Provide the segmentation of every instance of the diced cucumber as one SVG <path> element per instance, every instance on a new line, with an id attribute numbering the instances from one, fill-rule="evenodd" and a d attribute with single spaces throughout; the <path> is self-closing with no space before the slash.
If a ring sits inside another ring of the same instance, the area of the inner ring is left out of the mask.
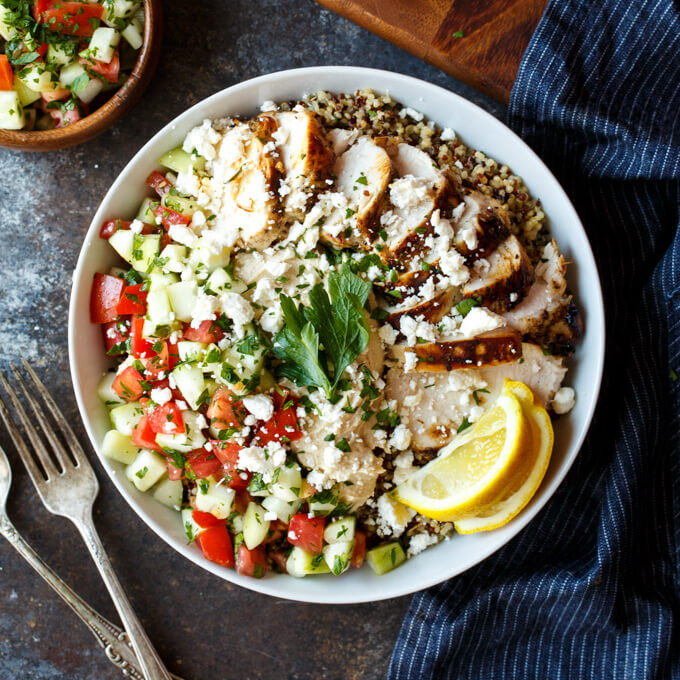
<path id="1" fill-rule="evenodd" d="M 75 54 L 66 50 L 62 44 L 56 43 L 54 44 L 49 44 L 47 51 L 47 61 L 49 64 L 53 64 L 57 66 L 63 66 L 67 65 L 73 61 Z"/>
<path id="2" fill-rule="evenodd" d="M 150 273 L 148 278 L 149 284 L 149 290 L 152 290 L 162 288 L 164 289 L 178 281 L 177 275 L 172 273 L 165 273 L 155 267 Z"/>
<path id="3" fill-rule="evenodd" d="M 194 362 L 200 362 L 204 358 L 207 345 L 203 343 L 191 341 L 186 341 L 182 340 L 177 343 L 178 354 L 181 361 Z"/>
<path id="4" fill-rule="evenodd" d="M 159 158 L 159 163 L 177 173 L 188 173 L 194 170 L 201 172 L 205 167 L 206 159 L 195 154 L 188 154 L 181 146 L 172 149 Z"/>
<path id="5" fill-rule="evenodd" d="M 139 423 L 143 414 L 143 410 L 139 402 L 129 402 L 116 407 L 111 410 L 109 414 L 113 427 L 122 434 L 130 436 L 134 427 Z"/>
<path id="6" fill-rule="evenodd" d="M 339 499 L 339 495 L 337 487 L 332 487 L 334 488 L 320 491 L 313 495 L 309 500 L 309 510 L 316 516 L 321 517 L 329 515 L 337 507 Z"/>
<path id="7" fill-rule="evenodd" d="M 275 474 L 276 481 L 271 484 L 271 490 L 274 496 L 288 502 L 293 501 L 298 501 L 300 497 L 300 493 L 302 485 L 302 479 L 299 465 L 294 465 L 290 467 L 285 466 L 278 469 L 278 475 Z"/>
<path id="8" fill-rule="evenodd" d="M 134 240 L 135 234 L 129 230 L 117 230 L 109 237 L 109 243 L 124 260 L 131 264 L 133 263 L 133 258 Z"/>
<path id="9" fill-rule="evenodd" d="M 264 343 L 259 339 L 259 335 L 253 325 L 249 324 L 245 329 L 246 336 L 224 350 L 223 357 L 223 362 L 219 373 L 215 373 L 215 379 L 219 382 L 230 385 L 235 392 L 242 394 L 246 394 L 253 391 L 259 383 L 259 376 L 264 366 L 264 362 L 267 349 Z"/>
<path id="10" fill-rule="evenodd" d="M 112 389 L 112 385 L 118 375 L 114 372 L 110 371 L 105 374 L 100 380 L 97 387 L 97 395 L 102 402 L 109 406 L 117 404 L 122 404 L 126 402 Z"/>
<path id="11" fill-rule="evenodd" d="M 288 523 L 290 519 L 297 511 L 301 505 L 300 501 L 287 502 L 275 496 L 271 495 L 264 498 L 261 505 L 267 510 L 276 514 L 278 519 L 285 523 Z"/>
<path id="12" fill-rule="evenodd" d="M 59 85 L 63 88 L 70 88 L 77 79 L 82 76 L 86 76 L 89 77 L 82 65 L 76 61 L 72 61 L 61 69 L 59 76 Z"/>
<path id="13" fill-rule="evenodd" d="M 160 258 L 164 263 L 161 270 L 180 273 L 184 270 L 184 261 L 187 255 L 187 250 L 185 246 L 177 244 L 169 244 L 160 252 Z"/>
<path id="14" fill-rule="evenodd" d="M 324 540 L 330 544 L 345 541 L 353 541 L 355 533 L 356 520 L 354 516 L 348 516 L 329 522 L 324 531 Z"/>
<path id="15" fill-rule="evenodd" d="M 193 520 L 192 512 L 194 511 L 190 508 L 185 508 L 181 510 L 181 518 L 183 529 L 189 543 L 193 542 L 204 529 Z"/>
<path id="16" fill-rule="evenodd" d="M 126 477 L 135 485 L 138 490 L 143 492 L 149 489 L 165 475 L 167 469 L 165 459 L 152 451 L 143 448 L 132 463 L 127 466 L 126 471 Z"/>
<path id="17" fill-rule="evenodd" d="M 104 83 L 99 78 L 91 77 L 85 86 L 73 91 L 82 102 L 87 104 L 91 103 L 94 98 L 104 90 Z"/>
<path id="18" fill-rule="evenodd" d="M 191 199 L 176 195 L 166 194 L 163 198 L 161 202 L 163 206 L 175 211 L 188 218 L 192 218 L 195 212 L 200 209 L 198 203 Z"/>
<path id="19" fill-rule="evenodd" d="M 254 502 L 250 502 L 246 510 L 243 521 L 243 534 L 245 543 L 248 549 L 252 550 L 262 543 L 266 537 L 269 530 L 270 522 L 264 519 L 266 511 L 258 504 Z"/>
<path id="20" fill-rule="evenodd" d="M 81 56 L 89 57 L 105 63 L 110 63 L 121 38 L 121 34 L 113 28 L 100 26 L 93 31 L 88 47 Z"/>
<path id="21" fill-rule="evenodd" d="M 106 434 L 102 443 L 102 453 L 106 456 L 123 464 L 129 465 L 134 462 L 139 452 L 139 448 L 131 443 L 130 437 L 123 434 L 116 430 L 109 430 Z"/>
<path id="22" fill-rule="evenodd" d="M 222 352 L 217 345 L 213 343 L 207 346 L 201 363 L 201 367 L 204 373 L 214 373 L 220 371 L 221 367 Z"/>
<path id="23" fill-rule="evenodd" d="M 400 565 L 406 560 L 406 556 L 402 547 L 399 542 L 394 541 L 368 550 L 366 554 L 366 560 L 376 574 L 381 575 L 387 573 Z"/>
<path id="24" fill-rule="evenodd" d="M 198 401 L 202 395 L 205 388 L 205 382 L 202 370 L 197 364 L 183 364 L 178 366 L 171 372 L 176 385 L 182 394 L 185 400 L 194 411 L 198 408 Z"/>
<path id="25" fill-rule="evenodd" d="M 142 272 L 146 272 L 151 270 L 155 258 L 159 255 L 161 234 L 134 234 L 133 239 L 132 264 L 135 269 Z"/>
<path id="26" fill-rule="evenodd" d="M 132 48 L 136 50 L 141 48 L 143 43 L 142 28 L 141 24 L 137 21 L 133 20 L 121 32 L 123 38 L 129 43 Z"/>
<path id="27" fill-rule="evenodd" d="M 306 551 L 305 552 L 302 548 L 295 546 L 288 557 L 286 564 L 286 569 L 290 575 L 299 578 L 308 575 L 328 573 L 330 570 L 324 559 L 323 554 L 319 555 L 315 555 Z"/>
<path id="28" fill-rule="evenodd" d="M 147 301 L 147 310 L 146 317 L 151 323 L 154 329 L 165 326 L 170 326 L 174 318 L 174 314 L 171 308 L 167 293 L 165 288 L 157 288 L 148 292 Z"/>
<path id="29" fill-rule="evenodd" d="M 263 368 L 260 372 L 259 388 L 260 388 L 262 392 L 268 392 L 274 389 L 277 383 L 274 377 L 271 372 Z"/>
<path id="30" fill-rule="evenodd" d="M 235 495 L 235 491 L 223 483 L 219 484 L 212 478 L 203 479 L 198 482 L 195 503 L 196 510 L 210 513 L 221 519 L 226 519 L 231 512 Z"/>
<path id="31" fill-rule="evenodd" d="M 51 92 L 59 87 L 60 81 L 54 72 L 45 69 L 45 65 L 41 62 L 34 62 L 34 63 L 21 69 L 18 74 L 21 81 L 30 89 L 39 92 Z"/>
<path id="32" fill-rule="evenodd" d="M 156 219 L 151 205 L 158 203 L 158 199 L 147 198 L 142 201 L 136 217 L 137 219 L 148 224 L 156 225 Z"/>
<path id="33" fill-rule="evenodd" d="M 9 23 L 7 16 L 10 12 L 9 8 L 6 7 L 2 4 L 0 4 L 0 35 L 3 39 L 8 41 L 12 39 L 16 34 L 16 28 Z"/>
<path id="34" fill-rule="evenodd" d="M 193 244 L 189 258 L 189 264 L 195 269 L 209 274 L 218 268 L 226 267 L 229 263 L 232 248 L 224 247 L 216 253 L 213 244 L 203 237 L 199 237 Z"/>
<path id="35" fill-rule="evenodd" d="M 247 290 L 247 285 L 243 282 L 230 275 L 226 269 L 222 268 L 218 268 L 210 275 L 205 285 L 208 290 L 217 295 L 226 292 L 232 292 L 242 294 Z"/>
<path id="36" fill-rule="evenodd" d="M 21 104 L 25 107 L 28 106 L 41 98 L 40 93 L 30 89 L 15 75 L 13 83 L 13 89 L 18 93 Z"/>
<path id="37" fill-rule="evenodd" d="M 160 503 L 175 510 L 179 510 L 181 506 L 183 497 L 183 485 L 181 480 L 175 480 L 165 479 L 157 485 L 153 492 L 153 498 Z"/>
<path id="38" fill-rule="evenodd" d="M 167 292 L 170 303 L 176 319 L 187 323 L 191 323 L 193 309 L 197 300 L 198 290 L 196 281 L 182 281 L 168 286 Z"/>
<path id="39" fill-rule="evenodd" d="M 24 127 L 26 121 L 23 107 L 21 103 L 19 93 L 13 90 L 11 91 L 0 91 L 0 129 L 18 130 Z"/>
<path id="40" fill-rule="evenodd" d="M 354 540 L 344 540 L 323 546 L 323 553 L 324 559 L 331 572 L 336 576 L 341 574 L 349 568 L 351 561 L 355 543 Z"/>
<path id="41" fill-rule="evenodd" d="M 104 21 L 113 25 L 120 23 L 115 20 L 117 19 L 131 19 L 139 6 L 139 0 L 110 0 L 105 3 L 107 10 Z"/>
<path id="42" fill-rule="evenodd" d="M 156 442 L 161 448 L 178 451 L 181 453 L 186 453 L 202 447 L 206 443 L 206 439 L 202 433 L 203 426 L 205 425 L 205 419 L 201 414 L 188 410 L 182 411 L 182 415 L 185 427 L 185 433 L 174 435 L 161 433 L 156 435 Z"/>

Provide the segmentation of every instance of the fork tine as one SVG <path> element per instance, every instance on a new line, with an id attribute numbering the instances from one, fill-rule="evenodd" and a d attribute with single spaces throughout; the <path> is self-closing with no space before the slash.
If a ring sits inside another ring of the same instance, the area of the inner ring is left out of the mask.
<path id="1" fill-rule="evenodd" d="M 52 449 L 51 453 L 58 463 L 62 471 L 66 471 L 67 457 L 63 444 L 57 436 L 43 409 L 35 398 L 26 387 L 22 376 L 14 365 L 10 363 L 10 367 L 19 388 L 30 405 L 32 411 Z"/>
<path id="2" fill-rule="evenodd" d="M 42 398 L 52 411 L 52 415 L 55 421 L 61 430 L 70 448 L 70 452 L 77 465 L 81 464 L 80 458 L 87 460 L 86 455 L 78 439 L 49 392 L 28 362 L 22 358 L 22 363 Z"/>
<path id="3" fill-rule="evenodd" d="M 0 415 L 21 458 L 29 474 L 38 490 L 44 481 L 44 477 L 43 473 L 38 467 L 32 454 L 26 445 L 20 432 L 9 412 L 4 401 L 0 396 Z M 6 388 L 6 380 L 0 371 L 0 379 Z M 49 477 L 47 469 L 44 473 Z"/>

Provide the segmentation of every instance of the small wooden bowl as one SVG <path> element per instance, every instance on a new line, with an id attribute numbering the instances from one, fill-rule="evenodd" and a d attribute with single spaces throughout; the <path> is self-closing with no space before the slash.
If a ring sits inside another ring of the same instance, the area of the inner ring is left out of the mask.
<path id="1" fill-rule="evenodd" d="M 68 126 L 44 131 L 0 130 L 0 147 L 28 151 L 51 151 L 76 145 L 93 139 L 121 118 L 138 100 L 149 83 L 159 61 L 162 36 L 162 11 L 161 0 L 143 0 L 145 19 L 143 42 L 139 52 L 137 61 L 125 84 L 108 100 L 101 106 L 81 120 Z"/>

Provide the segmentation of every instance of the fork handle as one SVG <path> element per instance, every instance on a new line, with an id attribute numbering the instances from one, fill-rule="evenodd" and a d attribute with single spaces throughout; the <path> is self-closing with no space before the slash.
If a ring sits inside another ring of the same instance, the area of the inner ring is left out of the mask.
<path id="1" fill-rule="evenodd" d="M 117 610 L 135 652 L 145 680 L 171 680 L 171 676 L 149 639 L 133 609 L 117 577 L 94 525 L 91 513 L 74 521 L 102 577 Z"/>
<path id="2" fill-rule="evenodd" d="M 143 680 L 143 675 L 136 666 L 137 661 L 133 651 L 130 646 L 125 631 L 116 626 L 101 615 L 77 595 L 39 556 L 19 533 L 11 522 L 6 518 L 0 518 L 0 532 L 17 551 L 52 588 L 79 617 L 87 626 L 105 652 L 108 659 L 122 671 L 123 675 L 134 680 Z"/>

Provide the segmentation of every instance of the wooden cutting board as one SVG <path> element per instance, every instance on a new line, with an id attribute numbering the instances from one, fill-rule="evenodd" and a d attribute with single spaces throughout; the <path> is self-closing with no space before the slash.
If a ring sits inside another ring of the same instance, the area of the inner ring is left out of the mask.
<path id="1" fill-rule="evenodd" d="M 447 72 L 457 78 L 507 104 L 523 53 L 547 5 L 547 0 L 316 0 L 321 4 Z"/>

